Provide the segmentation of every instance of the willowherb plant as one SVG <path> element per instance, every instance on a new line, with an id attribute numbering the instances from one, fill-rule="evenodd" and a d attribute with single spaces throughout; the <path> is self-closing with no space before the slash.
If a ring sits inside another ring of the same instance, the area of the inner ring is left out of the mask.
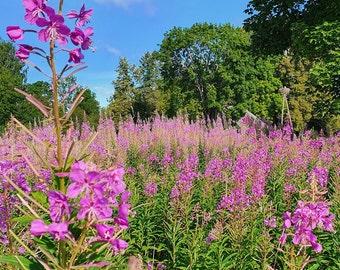
<path id="1" fill-rule="evenodd" d="M 71 135 L 73 131 L 68 122 L 74 110 L 82 100 L 82 95 L 86 89 L 82 90 L 75 99 L 69 110 L 61 117 L 59 110 L 60 104 L 58 92 L 58 85 L 60 81 L 84 68 L 82 61 L 84 50 L 93 49 L 91 36 L 95 33 L 92 27 L 85 27 L 93 13 L 92 9 L 86 10 L 83 4 L 79 11 L 71 10 L 64 16 L 63 11 L 63 0 L 58 1 L 58 9 L 54 9 L 47 0 L 22 0 L 26 12 L 25 21 L 39 30 L 24 29 L 19 26 L 8 26 L 6 30 L 8 35 L 12 41 L 21 41 L 27 33 L 35 33 L 40 42 L 47 42 L 49 50 L 26 44 L 19 44 L 15 54 L 18 59 L 31 66 L 50 78 L 53 92 L 53 108 L 49 108 L 36 98 L 19 89 L 14 90 L 21 93 L 47 117 L 53 120 L 52 130 L 53 137 L 43 138 L 37 136 L 15 119 L 13 120 L 29 134 L 30 139 L 50 148 L 56 160 L 46 160 L 47 154 L 38 151 L 36 147 L 27 142 L 27 146 L 32 148 L 32 153 L 36 153 L 44 166 L 44 170 L 48 169 L 52 174 L 47 177 L 53 180 L 41 191 L 30 192 L 30 187 L 21 172 L 17 172 L 15 164 L 0 164 L 0 170 L 1 188 L 4 193 L 1 202 L 8 202 L 9 196 L 17 197 L 16 201 L 22 203 L 23 207 L 18 208 L 26 216 L 25 220 L 30 222 L 29 231 L 33 241 L 24 241 L 20 233 L 27 235 L 28 228 L 24 225 L 24 230 L 16 231 L 10 227 L 10 204 L 0 203 L 0 221 L 1 229 L 6 235 L 2 241 L 10 243 L 14 238 L 21 246 L 17 252 L 26 250 L 25 256 L 17 256 L 14 249 L 10 246 L 10 256 L 1 256 L 1 261 L 26 269 L 84 269 L 109 265 L 113 255 L 124 252 L 128 246 L 127 242 L 119 238 L 120 233 L 129 228 L 128 218 L 130 211 L 130 205 L 128 201 L 131 194 L 123 180 L 124 172 L 123 166 L 104 170 L 97 169 L 94 164 L 82 161 L 85 157 L 85 150 L 96 137 L 95 131 L 78 155 L 73 157 L 74 142 Z M 27 59 L 33 54 L 42 57 L 46 60 L 51 72 L 50 76 Z M 57 73 L 55 58 L 56 53 L 68 53 L 68 63 Z M 39 169 L 34 168 L 29 157 L 23 156 L 38 179 L 46 180 Z M 65 18 L 76 21 L 73 31 L 65 22 Z M 71 93 L 77 87 L 72 85 L 67 94 Z M 71 49 L 66 47 L 70 42 L 76 47 Z M 65 139 L 62 131 L 67 131 Z"/>
<path id="2" fill-rule="evenodd" d="M 317 241 L 317 236 L 312 232 L 318 228 L 325 231 L 334 232 L 334 227 L 333 220 L 336 216 L 329 213 L 328 207 L 331 203 L 321 202 L 314 203 L 303 201 L 298 201 L 298 205 L 293 213 L 289 212 L 285 212 L 283 216 L 283 229 L 290 229 L 291 227 L 294 229 L 293 233 L 288 234 L 285 232 L 281 235 L 280 239 L 280 243 L 283 245 L 286 241 L 288 235 L 292 235 L 293 239 L 292 241 L 295 245 L 299 245 L 302 247 L 306 247 L 311 246 L 316 253 L 321 252 L 323 246 Z"/>
<path id="3" fill-rule="evenodd" d="M 308 173 L 307 182 L 310 187 L 308 190 L 300 191 L 300 193 L 306 195 L 307 199 L 297 201 L 297 206 L 293 212 L 287 211 L 283 214 L 283 223 L 282 227 L 283 231 L 279 239 L 280 245 L 285 245 L 287 241 L 287 237 L 291 235 L 293 244 L 299 247 L 299 251 L 295 254 L 300 257 L 308 247 L 312 247 L 315 253 L 319 253 L 322 251 L 323 247 L 318 239 L 317 234 L 322 231 L 335 233 L 335 223 L 334 225 L 335 215 L 329 211 L 329 206 L 333 203 L 325 201 L 323 195 L 327 193 L 326 189 L 328 178 L 328 168 L 316 166 Z M 285 192 L 295 192 L 295 186 L 285 186 Z M 309 255 L 303 262 L 303 266 L 311 261 Z"/>

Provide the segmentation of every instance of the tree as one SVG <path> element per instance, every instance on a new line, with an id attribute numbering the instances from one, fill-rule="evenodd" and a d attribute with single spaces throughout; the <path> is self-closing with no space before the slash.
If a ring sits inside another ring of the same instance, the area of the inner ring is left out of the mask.
<path id="1" fill-rule="evenodd" d="M 332 0 L 291 0 L 287 1 L 273 0 L 269 1 L 265 0 L 251 0 L 248 4 L 245 13 L 251 16 L 244 20 L 244 26 L 246 30 L 252 32 L 252 43 L 253 47 L 257 53 L 262 55 L 275 54 L 282 54 L 286 50 L 291 49 L 293 44 L 297 37 L 294 29 L 297 24 L 300 24 L 299 32 L 303 24 L 305 30 L 306 29 L 320 25 L 324 22 L 333 22 L 337 21 L 340 15 L 340 2 Z"/>
<path id="2" fill-rule="evenodd" d="M 241 28 L 235 28 L 228 24 L 223 25 L 205 24 L 194 24 L 191 28 L 175 28 L 166 33 L 160 48 L 160 59 L 162 63 L 162 75 L 165 82 L 164 91 L 169 103 L 167 114 L 173 116 L 182 111 L 189 113 L 189 117 L 193 119 L 203 113 L 206 120 L 215 120 L 219 113 L 225 112 L 229 118 L 238 119 L 244 114 L 247 109 L 251 110 L 255 113 L 261 113 L 260 117 L 269 117 L 270 106 L 277 107 L 277 96 L 275 92 L 281 84 L 274 76 L 274 70 L 273 59 L 255 59 L 250 53 L 250 35 Z M 272 93 L 274 102 L 264 103 Z M 262 73 L 264 66 L 269 69 Z M 258 83 L 262 83 L 261 88 Z"/>
<path id="3" fill-rule="evenodd" d="M 340 69 L 340 1 L 328 0 L 301 0 L 279 1 L 251 0 L 245 12 L 251 16 L 244 21 L 245 29 L 252 31 L 252 40 L 253 48 L 259 55 L 277 54 L 281 54 L 285 51 L 291 51 L 296 61 L 306 61 L 302 58 L 307 58 L 307 61 L 312 64 L 307 84 L 313 86 L 316 105 L 314 103 L 316 122 L 320 122 L 322 120 L 325 124 L 331 130 L 340 128 L 340 119 L 338 116 L 340 112 Z"/>
<path id="4" fill-rule="evenodd" d="M 136 88 L 135 83 L 135 65 L 130 65 L 126 57 L 121 57 L 119 60 L 119 64 L 116 70 L 117 74 L 117 78 L 112 83 L 114 87 L 114 92 L 109 101 L 108 109 L 108 113 L 111 114 L 116 123 L 121 120 L 125 120 L 130 115 L 134 117 L 137 116 L 133 110 L 133 104 L 135 93 Z"/>
<path id="5" fill-rule="evenodd" d="M 63 113 L 66 113 L 69 109 L 78 93 L 82 88 L 81 86 L 77 84 L 77 80 L 76 76 L 70 76 L 63 79 L 58 82 L 58 87 L 59 101 L 62 107 Z"/>
<path id="6" fill-rule="evenodd" d="M 45 81 L 39 81 L 25 85 L 23 90 L 34 97 L 38 100 L 44 105 L 50 107 L 52 106 L 52 93 L 51 84 Z M 22 96 L 23 101 L 22 104 L 18 110 L 18 117 L 22 122 L 26 124 L 28 123 L 32 123 L 37 120 L 42 120 L 44 117 L 40 110 L 36 108 L 33 104 L 28 101 Z"/>
<path id="7" fill-rule="evenodd" d="M 99 123 L 100 110 L 100 106 L 98 101 L 96 99 L 96 95 L 91 90 L 87 89 L 82 95 L 83 99 L 82 101 L 75 110 L 72 116 L 73 121 L 76 122 L 76 121 L 80 124 L 84 122 L 85 121 L 87 121 L 91 127 L 97 127 Z M 81 90 L 80 88 L 75 94 L 76 97 Z"/>
<path id="8" fill-rule="evenodd" d="M 132 107 L 133 107 L 133 111 L 137 114 L 140 119 L 145 120 L 155 116 L 156 111 L 157 113 L 162 114 L 164 105 L 162 102 L 162 98 L 161 89 L 162 85 L 161 68 L 159 60 L 157 58 L 157 52 L 155 51 L 151 53 L 148 52 L 143 55 L 140 61 L 140 66 L 136 70 L 136 80 L 137 86 L 135 90 Z"/>
<path id="9" fill-rule="evenodd" d="M 27 70 L 24 64 L 18 60 L 15 56 L 15 49 L 12 43 L 8 42 L 0 41 L 0 60 L 1 64 L 0 69 L 0 127 L 2 130 L 10 119 L 11 115 L 13 115 L 19 118 L 20 114 L 20 107 L 25 99 L 23 96 L 15 91 L 14 88 L 22 88 L 26 80 L 26 72 Z"/>

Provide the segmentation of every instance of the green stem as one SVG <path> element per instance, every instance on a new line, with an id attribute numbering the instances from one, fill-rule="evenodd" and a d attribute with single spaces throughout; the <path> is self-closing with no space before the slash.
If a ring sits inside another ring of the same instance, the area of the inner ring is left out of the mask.
<path id="1" fill-rule="evenodd" d="M 73 252 L 72 251 L 72 256 L 69 262 L 68 269 L 72 269 L 70 268 L 72 267 L 77 255 L 79 252 L 85 238 L 88 227 L 89 225 L 87 220 L 86 223 L 82 230 L 81 234 L 78 240 L 78 244 Z"/>

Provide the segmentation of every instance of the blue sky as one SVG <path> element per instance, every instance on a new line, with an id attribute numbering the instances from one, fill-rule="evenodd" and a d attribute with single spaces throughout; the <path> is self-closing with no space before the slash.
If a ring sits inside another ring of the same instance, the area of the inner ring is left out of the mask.
<path id="1" fill-rule="evenodd" d="M 158 50 L 165 33 L 175 27 L 191 27 L 194 23 L 204 22 L 220 24 L 229 23 L 235 26 L 241 26 L 246 16 L 243 12 L 246 8 L 248 0 L 64 0 L 64 13 L 72 9 L 79 10 L 82 4 L 85 3 L 86 9 L 93 8 L 93 16 L 88 26 L 93 27 L 95 32 L 93 37 L 95 52 L 86 51 L 84 60 L 88 68 L 76 74 L 78 83 L 91 89 L 102 106 L 107 106 L 107 100 L 112 94 L 114 90 L 111 82 L 115 77 L 115 73 L 120 57 L 125 56 L 131 64 L 138 64 L 141 57 L 148 51 Z M 24 29 L 33 28 L 23 20 L 25 11 L 22 5 L 22 0 L 15 0 L 7 1 L 1 0 L 0 8 L 3 12 L 0 18 L 0 38 L 7 41 L 6 26 L 11 25 L 19 25 Z M 25 33 L 25 39 L 19 42 L 37 46 L 45 46 L 48 44 L 40 44 L 34 34 Z M 28 78 L 29 82 L 48 79 L 33 68 L 29 68 Z M 42 68 L 44 67 L 44 60 L 32 56 L 29 60 Z M 48 4 L 56 8 L 59 2 L 58 0 L 50 0 Z M 60 60 L 64 66 L 66 60 L 58 56 L 57 61 Z M 74 26 L 67 22 L 70 28 Z"/>

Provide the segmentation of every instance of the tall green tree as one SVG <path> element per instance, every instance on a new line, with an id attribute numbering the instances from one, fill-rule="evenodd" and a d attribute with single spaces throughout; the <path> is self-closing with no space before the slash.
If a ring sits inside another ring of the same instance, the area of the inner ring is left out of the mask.
<path id="1" fill-rule="evenodd" d="M 27 69 L 23 63 L 18 60 L 15 56 L 15 49 L 12 43 L 3 41 L 0 41 L 0 105 L 0 129 L 3 129 L 7 123 L 10 119 L 11 115 L 13 115 L 20 118 L 20 105 L 24 102 L 25 98 L 20 94 L 15 91 L 14 88 L 22 88 L 26 81 L 26 77 Z"/>
<path id="2" fill-rule="evenodd" d="M 306 59 L 294 59 L 292 56 L 284 55 L 277 66 L 277 73 L 284 86 L 288 87 L 291 90 L 287 97 L 289 102 L 290 113 L 294 129 L 299 132 L 302 132 L 309 127 L 309 123 L 312 122 L 315 117 L 315 112 L 316 110 L 315 105 L 318 99 L 318 95 L 316 95 L 316 88 L 309 84 L 309 72 L 313 65 Z"/>
<path id="3" fill-rule="evenodd" d="M 250 35 L 241 28 L 235 28 L 228 24 L 218 25 L 204 23 L 194 25 L 190 28 L 175 28 L 166 33 L 160 48 L 160 58 L 162 62 L 162 75 L 165 82 L 164 91 L 168 99 L 168 115 L 173 116 L 182 111 L 188 112 L 190 117 L 195 118 L 201 114 L 207 119 L 214 120 L 220 112 L 224 112 L 233 119 L 239 119 L 247 110 L 253 110 L 253 113 L 261 113 L 260 117 L 269 117 L 268 108 L 272 107 L 274 111 L 278 104 L 275 92 L 281 83 L 274 77 L 274 66 L 271 62 L 276 59 L 254 59 L 250 52 Z M 273 92 L 274 98 L 268 98 Z M 269 102 L 265 105 L 265 100 Z"/>
<path id="4" fill-rule="evenodd" d="M 74 112 L 72 116 L 73 121 L 77 122 L 80 124 L 86 121 L 88 122 L 90 126 L 95 128 L 97 127 L 99 123 L 100 111 L 100 105 L 98 101 L 96 99 L 96 95 L 89 89 L 87 89 L 83 94 L 82 96 L 83 98 L 82 102 L 78 105 Z M 79 90 L 74 93 L 76 97 L 79 92 L 83 89 L 77 89 Z"/>
<path id="5" fill-rule="evenodd" d="M 316 27 L 320 25 L 324 22 L 334 22 L 339 20 L 340 12 L 340 1 L 328 0 L 290 0 L 286 1 L 274 0 L 250 0 L 245 11 L 249 16 L 244 22 L 245 29 L 252 32 L 252 44 L 254 49 L 260 54 L 282 54 L 286 50 L 291 49 L 296 37 L 294 29 L 300 23 L 299 31 L 302 31 L 301 26 L 305 29 L 312 27 Z"/>
<path id="6" fill-rule="evenodd" d="M 311 0 L 309 1 L 301 0 L 279 1 L 251 0 L 245 12 L 250 16 L 244 21 L 245 29 L 252 31 L 252 40 L 253 48 L 257 53 L 262 55 L 275 54 L 281 54 L 285 51 L 291 51 L 298 62 L 305 57 L 308 61 L 313 64 L 309 71 L 308 85 L 315 90 L 314 106 L 318 119 L 314 122 L 319 122 L 323 121 L 331 130 L 340 128 L 340 92 L 340 15 L 340 1 L 328 0 Z"/>
<path id="7" fill-rule="evenodd" d="M 161 66 L 160 62 L 157 57 L 157 51 L 151 52 L 153 53 L 148 52 L 144 54 L 140 60 L 140 66 L 135 70 L 136 77 L 137 87 L 136 87 L 132 105 L 135 113 L 137 113 L 140 119 L 145 120 L 154 117 L 155 113 L 163 114 L 164 106 L 161 90 L 163 80 L 161 76 Z"/>
<path id="8" fill-rule="evenodd" d="M 23 89 L 25 92 L 31 95 L 38 100 L 45 106 L 52 107 L 52 101 L 53 95 L 51 87 L 51 84 L 45 81 L 36 81 L 36 82 L 25 85 Z M 23 101 L 21 106 L 18 109 L 18 117 L 24 124 L 31 123 L 41 120 L 45 117 L 44 116 L 39 109 L 36 108 L 33 104 L 26 100 L 24 96 L 22 96 Z"/>
<path id="9" fill-rule="evenodd" d="M 64 113 L 66 113 L 69 109 L 78 93 L 82 88 L 80 85 L 78 85 L 76 76 L 72 75 L 74 76 L 70 76 L 63 79 L 58 82 L 58 88 L 59 100 L 62 108 L 61 108 Z"/>
<path id="10" fill-rule="evenodd" d="M 127 57 L 121 57 L 119 60 L 119 64 L 116 70 L 117 74 L 117 78 L 114 80 L 112 82 L 114 88 L 114 92 L 109 101 L 108 109 L 108 113 L 112 116 L 116 123 L 121 120 L 125 120 L 129 116 L 136 117 L 136 113 L 133 109 L 133 105 L 135 94 L 136 89 L 135 74 L 136 67 L 128 62 Z"/>

